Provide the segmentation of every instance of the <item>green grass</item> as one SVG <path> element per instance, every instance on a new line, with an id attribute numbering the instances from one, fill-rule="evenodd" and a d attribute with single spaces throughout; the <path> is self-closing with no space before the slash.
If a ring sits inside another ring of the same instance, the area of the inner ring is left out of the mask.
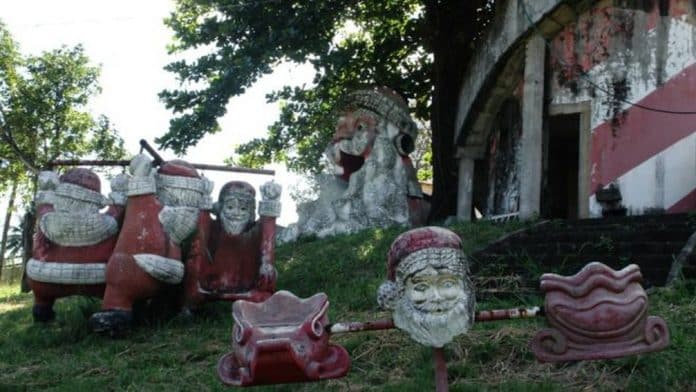
<path id="1" fill-rule="evenodd" d="M 232 322 L 228 303 L 209 304 L 202 313 L 191 319 L 179 318 L 145 319 L 127 339 L 114 340 L 93 334 L 87 328 L 86 321 L 90 314 L 99 309 L 99 300 L 76 297 L 60 300 L 56 306 L 57 320 L 49 325 L 33 325 L 31 318 L 31 295 L 19 294 L 16 286 L 0 286 L 0 390 L 122 390 L 189 391 L 225 390 L 214 372 L 218 358 L 229 351 Z M 663 352 L 611 361 L 582 362 L 560 365 L 537 363 L 528 347 L 529 339 L 545 324 L 542 319 L 509 321 L 477 324 L 468 335 L 459 337 L 445 349 L 449 372 L 450 391 L 539 391 L 622 390 L 649 391 L 696 390 L 696 284 L 689 282 L 673 289 L 661 289 L 652 293 L 650 314 L 663 316 L 670 327 L 673 343 Z M 369 230 L 353 235 L 280 246 L 277 250 L 278 286 L 305 297 L 320 291 L 326 292 L 331 302 L 330 321 L 368 321 L 389 316 L 375 307 L 375 291 L 385 276 L 386 251 L 393 240 L 403 229 Z M 317 383 L 295 384 L 252 388 L 261 391 L 433 391 L 432 351 L 413 342 L 403 332 L 392 330 L 333 336 L 331 341 L 342 345 L 351 353 L 352 369 L 345 378 Z M 521 226 L 517 223 L 502 225 L 480 223 L 453 226 L 463 239 L 466 251 L 470 252 Z M 504 300 L 486 299 L 477 305 L 481 309 L 540 304 L 541 297 L 531 296 Z"/>

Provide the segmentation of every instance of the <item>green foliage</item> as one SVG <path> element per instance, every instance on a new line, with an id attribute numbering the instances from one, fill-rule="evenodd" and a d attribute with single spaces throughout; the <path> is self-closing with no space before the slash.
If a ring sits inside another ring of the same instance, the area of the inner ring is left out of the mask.
<path id="1" fill-rule="evenodd" d="M 49 162 L 56 159 L 77 159 L 89 155 L 107 159 L 122 158 L 124 154 L 123 141 L 104 115 L 95 120 L 86 108 L 90 98 L 100 91 L 97 81 L 99 73 L 98 67 L 91 65 L 81 46 L 59 48 L 34 56 L 22 57 L 6 26 L 0 23 L 0 137 L 4 141 L 0 146 L 0 157 L 9 160 L 9 166 L 0 169 L 0 192 L 13 182 L 19 183 L 24 197 L 31 194 L 28 170 L 33 171 L 46 167 Z"/>
<path id="2" fill-rule="evenodd" d="M 127 339 L 113 340 L 92 334 L 86 328 L 87 317 L 100 307 L 97 300 L 74 297 L 57 301 L 57 321 L 48 325 L 34 325 L 31 321 L 31 295 L 17 294 L 18 286 L 0 286 L 0 390 L 46 389 L 61 390 L 229 390 L 218 381 L 215 372 L 218 359 L 230 350 L 232 322 L 228 303 L 210 304 L 195 318 L 145 319 Z M 636 391 L 691 390 L 696 388 L 696 365 L 692 359 L 696 353 L 696 284 L 691 280 L 671 288 L 659 289 L 650 294 L 650 314 L 664 317 L 670 328 L 672 343 L 665 351 L 617 360 L 577 362 L 564 364 L 543 364 L 536 362 L 527 343 L 545 324 L 543 319 L 515 320 L 476 324 L 472 330 L 445 347 L 451 391 L 548 391 L 615 390 Z M 329 315 L 331 321 L 367 321 L 383 318 L 388 315 L 375 309 L 375 287 L 384 279 L 386 248 L 403 229 L 392 228 L 383 230 L 369 230 L 355 234 L 280 246 L 276 258 L 279 271 L 279 288 L 292 290 L 303 297 L 324 290 L 331 300 Z M 331 341 L 347 348 L 352 360 L 351 370 L 345 378 L 314 383 L 256 387 L 260 391 L 415 391 L 434 390 L 431 350 L 413 342 L 402 332 L 389 330 L 332 336 Z M 450 227 L 461 236 L 468 253 L 519 227 L 520 223 L 500 225 L 481 222 Z M 478 301 L 479 310 L 520 306 L 520 299 Z M 523 305 L 537 305 L 542 299 L 536 296 Z"/>
<path id="3" fill-rule="evenodd" d="M 433 86 L 440 78 L 433 77 L 435 39 L 452 39 L 452 46 L 435 56 L 458 55 L 471 47 L 471 38 L 466 36 L 482 26 L 482 12 L 491 10 L 479 7 L 485 0 L 461 2 L 435 2 L 419 0 L 335 0 L 305 1 L 177 0 L 177 9 L 165 22 L 175 33 L 175 40 L 169 49 L 174 52 L 206 48 L 208 53 L 191 62 L 176 61 L 165 68 L 177 74 L 180 80 L 187 83 L 182 89 L 163 91 L 159 96 L 177 116 L 171 120 L 169 131 L 157 140 L 160 146 L 182 154 L 206 134 L 220 131 L 217 118 L 225 114 L 225 107 L 230 97 L 238 95 L 281 62 L 309 63 L 316 69 L 312 86 L 286 87 L 268 94 L 267 101 L 281 103 L 280 117 L 269 127 L 267 137 L 256 139 L 237 148 L 238 163 L 255 167 L 273 161 L 282 161 L 295 171 L 316 172 L 322 151 L 333 133 L 336 111 L 344 94 L 354 89 L 370 85 L 390 86 L 411 100 L 412 115 L 426 122 L 430 117 Z M 459 36 L 440 37 L 433 20 L 438 13 L 447 13 L 454 8 L 463 17 L 452 25 L 460 30 Z"/>

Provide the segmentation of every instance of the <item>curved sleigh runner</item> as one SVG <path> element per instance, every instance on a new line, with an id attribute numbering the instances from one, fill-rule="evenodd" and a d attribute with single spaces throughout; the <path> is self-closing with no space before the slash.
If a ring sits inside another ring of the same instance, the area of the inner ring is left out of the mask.
<path id="1" fill-rule="evenodd" d="M 343 377 L 350 369 L 350 357 L 343 347 L 329 343 L 329 333 L 325 330 L 328 320 L 327 312 L 329 304 L 327 296 L 322 292 L 306 299 L 302 299 L 287 291 L 279 291 L 262 303 L 239 301 L 233 303 L 233 315 L 234 323 L 232 341 L 232 351 L 219 359 L 217 371 L 219 377 L 226 385 L 241 386 L 315 381 Z"/>
<path id="2" fill-rule="evenodd" d="M 539 331 L 530 343 L 537 359 L 543 362 L 608 359 L 661 350 L 669 344 L 669 331 L 663 318 L 648 315 L 648 298 L 640 283 L 643 277 L 637 265 L 631 264 L 618 272 L 601 263 L 594 262 L 587 265 L 575 275 L 569 277 L 552 274 L 544 274 L 541 279 L 541 290 L 546 293 L 545 300 L 545 311 L 548 322 L 552 328 Z"/>

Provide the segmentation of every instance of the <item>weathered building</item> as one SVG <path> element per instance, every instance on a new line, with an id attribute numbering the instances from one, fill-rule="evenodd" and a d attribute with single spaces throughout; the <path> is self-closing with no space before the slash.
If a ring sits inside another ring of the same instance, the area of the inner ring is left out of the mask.
<path id="1" fill-rule="evenodd" d="M 508 0 L 497 2 L 496 20 L 492 22 L 484 38 L 483 48 L 468 66 L 468 77 L 462 85 L 455 141 L 460 159 L 458 218 L 469 220 L 474 206 L 486 215 L 518 213 L 523 219 L 537 215 L 564 218 L 601 216 L 602 208 L 597 200 L 597 191 L 612 185 L 620 190 L 623 205 L 631 215 L 654 210 L 678 212 L 696 210 L 696 0 L 618 0 L 608 1 Z"/>

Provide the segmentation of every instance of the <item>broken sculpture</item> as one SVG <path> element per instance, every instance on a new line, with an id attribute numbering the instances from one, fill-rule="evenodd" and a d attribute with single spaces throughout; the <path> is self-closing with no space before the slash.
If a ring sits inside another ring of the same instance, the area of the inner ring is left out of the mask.
<path id="1" fill-rule="evenodd" d="M 133 319 L 132 309 L 135 302 L 154 297 L 162 293 L 166 288 L 181 283 L 184 275 L 181 246 L 183 242 L 196 231 L 201 214 L 210 208 L 210 195 L 212 183 L 199 175 L 191 165 L 183 161 L 176 160 L 165 162 L 156 172 L 148 156 L 141 154 L 133 157 L 129 168 L 131 175 L 128 183 L 127 206 L 121 232 L 107 265 L 106 276 L 106 288 L 101 311 L 91 316 L 90 323 L 93 330 L 118 336 L 129 328 Z"/>
<path id="2" fill-rule="evenodd" d="M 111 183 L 112 192 L 109 200 L 101 194 L 101 183 L 99 177 L 92 171 L 82 168 L 74 168 L 59 176 L 53 172 L 42 172 L 39 177 L 39 191 L 36 198 L 37 212 L 37 229 L 33 243 L 32 258 L 27 262 L 26 271 L 29 284 L 34 294 L 33 317 L 35 321 L 44 322 L 54 319 L 53 305 L 57 298 L 73 295 L 86 295 L 100 297 L 104 294 L 106 264 L 116 243 L 124 209 L 125 179 L 120 175 L 114 178 Z M 108 209 L 103 214 L 98 211 L 107 205 Z"/>
<path id="3" fill-rule="evenodd" d="M 242 386 L 314 381 L 343 377 L 349 370 L 351 361 L 347 351 L 341 346 L 329 343 L 329 332 L 325 330 L 329 321 L 327 313 L 329 305 L 328 299 L 323 292 L 306 299 L 302 299 L 287 291 L 280 290 L 263 303 L 255 303 L 247 301 L 238 301 L 233 304 L 233 314 L 232 351 L 220 358 L 217 369 L 218 376 L 225 384 L 233 386 Z"/>
<path id="4" fill-rule="evenodd" d="M 531 342 L 532 349 L 539 361 L 548 362 L 608 359 L 661 350 L 669 344 L 669 330 L 664 320 L 655 316 L 648 316 L 648 298 L 641 285 L 642 275 L 637 265 L 631 264 L 618 272 L 603 264 L 594 262 L 587 265 L 575 275 L 569 277 L 552 274 L 544 274 L 541 278 L 541 289 L 545 294 L 545 311 L 547 320 L 551 327 L 538 332 Z"/>
<path id="5" fill-rule="evenodd" d="M 398 236 L 392 244 L 388 254 L 387 267 L 387 280 L 380 287 L 378 293 L 378 302 L 381 307 L 392 311 L 395 326 L 409 334 L 412 339 L 423 345 L 439 348 L 452 341 L 454 337 L 467 332 L 473 325 L 475 314 L 475 294 L 473 285 L 468 274 L 468 261 L 462 250 L 461 239 L 454 233 L 441 227 L 424 227 L 408 231 Z"/>
<path id="6" fill-rule="evenodd" d="M 281 187 L 277 183 L 269 182 L 260 187 L 262 199 L 259 203 L 259 221 L 255 220 L 256 195 L 253 187 L 245 182 L 233 181 L 223 185 L 214 209 L 218 215 L 218 220 L 212 220 L 209 214 L 202 215 L 198 231 L 193 239 L 186 264 L 185 291 L 185 300 L 187 308 L 194 309 L 204 301 L 217 300 L 225 300 L 232 301 L 240 299 L 257 302 L 263 301 L 275 291 L 276 271 L 273 265 L 275 240 L 275 220 L 280 214 L 280 201 Z"/>
<path id="7" fill-rule="evenodd" d="M 417 134 L 417 126 L 410 117 L 407 104 L 398 94 L 387 88 L 376 88 L 357 91 L 349 95 L 345 103 L 344 111 L 337 123 L 333 138 L 325 153 L 335 174 L 320 181 L 319 199 L 298 206 L 299 221 L 285 229 L 279 239 L 283 241 L 292 241 L 303 235 L 315 235 L 319 237 L 352 232 L 371 227 L 384 227 L 396 225 L 419 225 L 425 222 L 428 207 L 424 199 L 409 154 L 413 151 Z"/>

